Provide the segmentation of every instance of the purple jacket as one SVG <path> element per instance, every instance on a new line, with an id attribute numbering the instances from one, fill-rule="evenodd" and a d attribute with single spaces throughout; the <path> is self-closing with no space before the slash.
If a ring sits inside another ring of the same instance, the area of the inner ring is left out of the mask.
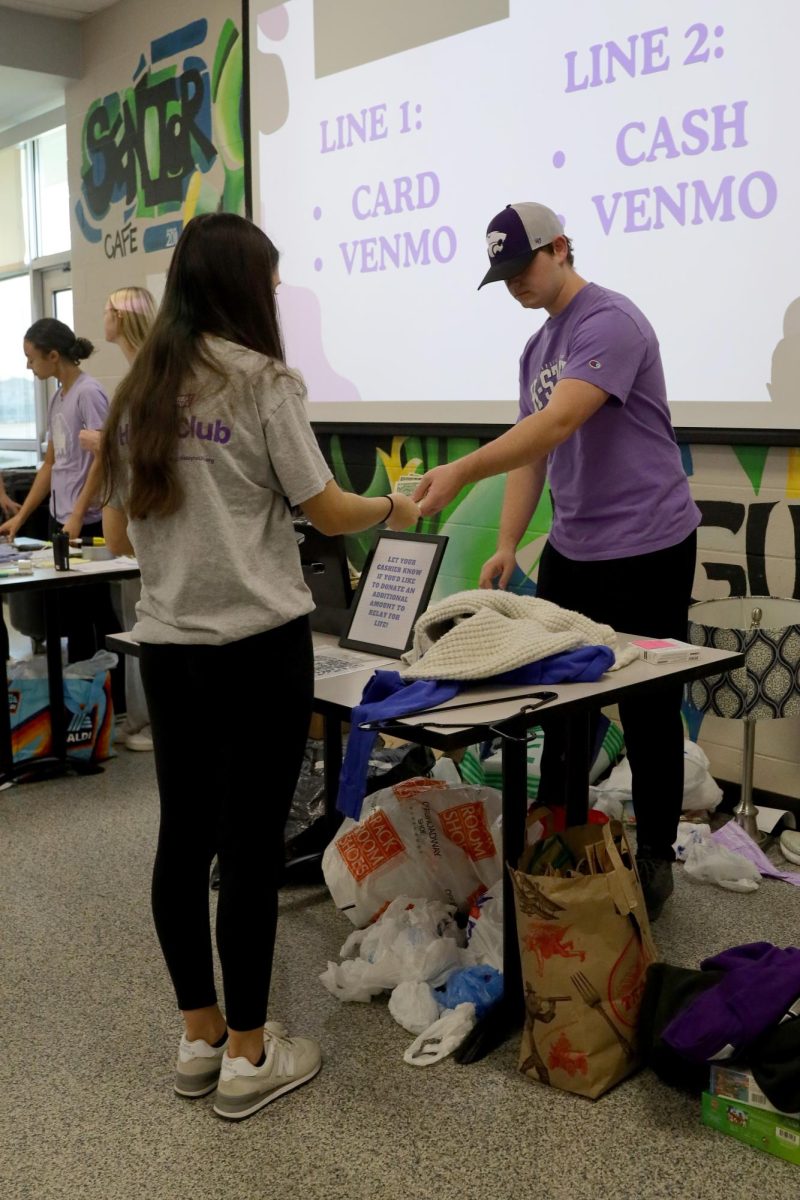
<path id="1" fill-rule="evenodd" d="M 728 949 L 700 964 L 703 970 L 722 970 L 727 973 L 718 984 L 699 995 L 669 1023 L 662 1035 L 663 1040 L 677 1053 L 694 1063 L 732 1058 L 770 1028 L 780 1022 L 800 995 L 800 949 L 792 947 L 782 949 L 766 942 L 756 942 Z"/>

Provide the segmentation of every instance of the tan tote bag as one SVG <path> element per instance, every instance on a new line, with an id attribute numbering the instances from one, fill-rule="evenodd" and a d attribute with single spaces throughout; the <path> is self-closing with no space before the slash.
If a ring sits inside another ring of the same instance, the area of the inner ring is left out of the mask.
<path id="1" fill-rule="evenodd" d="M 548 864 L 543 874 L 528 874 L 524 868 L 534 856 L 535 847 L 527 849 L 519 870 L 512 871 L 525 1003 L 525 1021 L 520 1054 L 520 1070 L 536 1081 L 595 1099 L 639 1068 L 636 1029 L 647 967 L 657 958 L 635 862 L 621 824 L 575 826 L 558 835 L 574 859 L 574 867 L 559 870 Z"/>

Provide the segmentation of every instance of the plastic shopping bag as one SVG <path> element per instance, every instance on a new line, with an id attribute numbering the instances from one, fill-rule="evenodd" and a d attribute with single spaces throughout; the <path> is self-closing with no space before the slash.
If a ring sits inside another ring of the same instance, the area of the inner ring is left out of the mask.
<path id="1" fill-rule="evenodd" d="M 65 676 L 63 683 L 67 757 L 87 762 L 100 762 L 113 756 L 114 716 L 110 675 L 104 669 L 90 679 Z M 52 732 L 48 680 L 24 675 L 8 679 L 8 690 L 13 758 L 18 762 L 44 757 L 52 753 Z"/>
<path id="2" fill-rule="evenodd" d="M 714 841 L 709 834 L 705 836 L 698 830 L 693 838 L 689 840 L 684 852 L 684 868 L 687 875 L 699 882 L 713 883 L 726 890 L 740 892 L 750 892 L 758 890 L 762 878 L 757 867 L 741 855 Z"/>
<path id="3" fill-rule="evenodd" d="M 463 937 L 454 920 L 454 909 L 436 901 L 416 900 L 399 895 L 385 910 L 380 919 L 366 929 L 352 932 L 339 951 L 342 963 L 329 962 L 319 979 L 329 992 L 342 1001 L 368 1002 L 382 991 L 395 989 L 402 982 L 425 982 L 436 988 L 444 984 L 452 972 L 467 964 L 467 955 L 461 944 Z"/>
<path id="4" fill-rule="evenodd" d="M 474 902 L 502 874 L 500 825 L 501 797 L 494 789 L 479 787 L 449 787 L 438 780 L 411 780 L 367 797 L 359 822 L 346 818 L 323 856 L 323 874 L 335 903 L 359 929 L 376 919 L 388 903 L 400 894 L 440 901 L 468 912 Z"/>

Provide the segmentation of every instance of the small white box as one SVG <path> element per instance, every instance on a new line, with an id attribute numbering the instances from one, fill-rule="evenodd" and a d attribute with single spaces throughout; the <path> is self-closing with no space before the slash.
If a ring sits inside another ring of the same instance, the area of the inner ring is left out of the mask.
<path id="1" fill-rule="evenodd" d="M 700 657 L 699 647 L 676 639 L 639 638 L 633 639 L 631 644 L 636 647 L 640 657 L 645 661 L 652 664 L 674 664 L 698 661 Z"/>

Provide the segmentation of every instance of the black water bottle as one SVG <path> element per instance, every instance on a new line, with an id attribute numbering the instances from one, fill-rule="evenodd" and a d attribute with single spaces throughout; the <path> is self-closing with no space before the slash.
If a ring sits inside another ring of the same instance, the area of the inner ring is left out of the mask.
<path id="1" fill-rule="evenodd" d="M 69 558 L 69 534 L 63 531 L 52 534 L 54 566 L 57 571 L 67 571 L 70 569 Z"/>

